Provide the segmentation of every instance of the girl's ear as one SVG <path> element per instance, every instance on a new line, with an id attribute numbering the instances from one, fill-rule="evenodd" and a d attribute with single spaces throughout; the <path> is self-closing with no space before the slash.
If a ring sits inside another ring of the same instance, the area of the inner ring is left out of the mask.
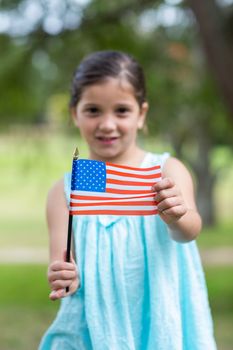
<path id="1" fill-rule="evenodd" d="M 148 103 L 146 102 L 144 102 L 140 108 L 140 112 L 138 120 L 138 129 L 143 129 L 144 124 L 146 117 L 149 107 Z"/>
<path id="2" fill-rule="evenodd" d="M 77 115 L 77 111 L 75 107 L 71 107 L 73 108 L 70 108 L 70 113 L 73 121 L 75 125 L 75 126 L 79 127 L 78 117 Z"/>

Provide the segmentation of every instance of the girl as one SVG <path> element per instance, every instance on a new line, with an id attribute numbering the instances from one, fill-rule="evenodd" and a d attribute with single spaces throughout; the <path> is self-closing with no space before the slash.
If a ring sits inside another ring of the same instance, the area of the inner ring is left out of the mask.
<path id="1" fill-rule="evenodd" d="M 162 165 L 163 179 L 154 186 L 159 215 L 145 216 L 113 216 L 99 215 L 74 217 L 73 228 L 75 257 L 69 263 L 65 262 L 65 254 L 70 183 L 70 174 L 66 174 L 49 192 L 47 206 L 47 215 L 50 238 L 50 264 L 48 270 L 48 278 L 51 288 L 50 298 L 54 300 L 63 298 L 57 317 L 43 338 L 39 350 L 77 350 L 207 350 L 215 349 L 212 326 L 204 278 L 195 240 L 201 229 L 201 219 L 195 204 L 192 179 L 188 171 L 180 161 L 167 155 L 147 153 L 136 144 L 137 131 L 143 127 L 148 109 L 146 99 L 143 72 L 138 63 L 130 56 L 124 53 L 111 51 L 95 52 L 83 60 L 74 75 L 70 105 L 73 119 L 89 147 L 89 158 L 137 167 L 150 167 L 158 163 Z"/>

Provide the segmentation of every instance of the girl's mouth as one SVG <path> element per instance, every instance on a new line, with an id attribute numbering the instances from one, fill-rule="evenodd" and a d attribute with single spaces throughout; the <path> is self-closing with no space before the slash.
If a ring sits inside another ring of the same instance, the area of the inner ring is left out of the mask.
<path id="1" fill-rule="evenodd" d="M 102 143 L 102 144 L 111 145 L 119 138 L 117 137 L 112 137 L 100 136 L 95 137 L 98 138 L 96 139 Z"/>

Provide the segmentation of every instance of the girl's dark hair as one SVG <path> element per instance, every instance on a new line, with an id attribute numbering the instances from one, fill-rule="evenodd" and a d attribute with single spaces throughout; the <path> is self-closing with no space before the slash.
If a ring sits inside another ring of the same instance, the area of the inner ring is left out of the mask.
<path id="1" fill-rule="evenodd" d="M 71 89 L 70 108 L 76 107 L 76 106 L 80 99 L 83 91 L 85 87 L 102 82 L 110 77 L 116 78 L 118 77 L 126 79 L 130 83 L 134 90 L 136 100 L 137 100 L 140 106 L 145 102 L 146 96 L 145 82 L 143 70 L 137 61 L 131 55 L 118 51 L 99 51 L 93 53 L 85 58 L 83 60 L 77 68 L 74 73 Z"/>

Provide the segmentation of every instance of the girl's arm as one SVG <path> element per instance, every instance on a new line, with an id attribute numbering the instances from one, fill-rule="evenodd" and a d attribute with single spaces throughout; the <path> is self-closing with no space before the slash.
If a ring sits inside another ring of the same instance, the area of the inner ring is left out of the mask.
<path id="1" fill-rule="evenodd" d="M 49 233 L 50 253 L 50 263 L 48 269 L 48 278 L 51 288 L 50 299 L 55 300 L 65 296 L 73 294 L 76 290 L 79 284 L 79 281 L 77 273 L 77 267 L 72 256 L 70 263 L 65 262 L 68 222 L 68 218 L 69 214 L 64 194 L 64 189 L 63 180 L 58 181 L 48 193 L 46 213 Z M 69 291 L 67 294 L 65 288 L 69 286 Z"/>
<path id="2" fill-rule="evenodd" d="M 201 218 L 197 210 L 194 194 L 194 188 L 191 176 L 187 168 L 178 159 L 171 157 L 166 162 L 163 169 L 163 179 L 152 187 L 157 193 L 155 198 L 158 203 L 158 208 L 160 216 L 168 225 L 170 228 L 173 239 L 182 242 L 190 241 L 196 238 L 200 232 L 201 228 Z"/>

